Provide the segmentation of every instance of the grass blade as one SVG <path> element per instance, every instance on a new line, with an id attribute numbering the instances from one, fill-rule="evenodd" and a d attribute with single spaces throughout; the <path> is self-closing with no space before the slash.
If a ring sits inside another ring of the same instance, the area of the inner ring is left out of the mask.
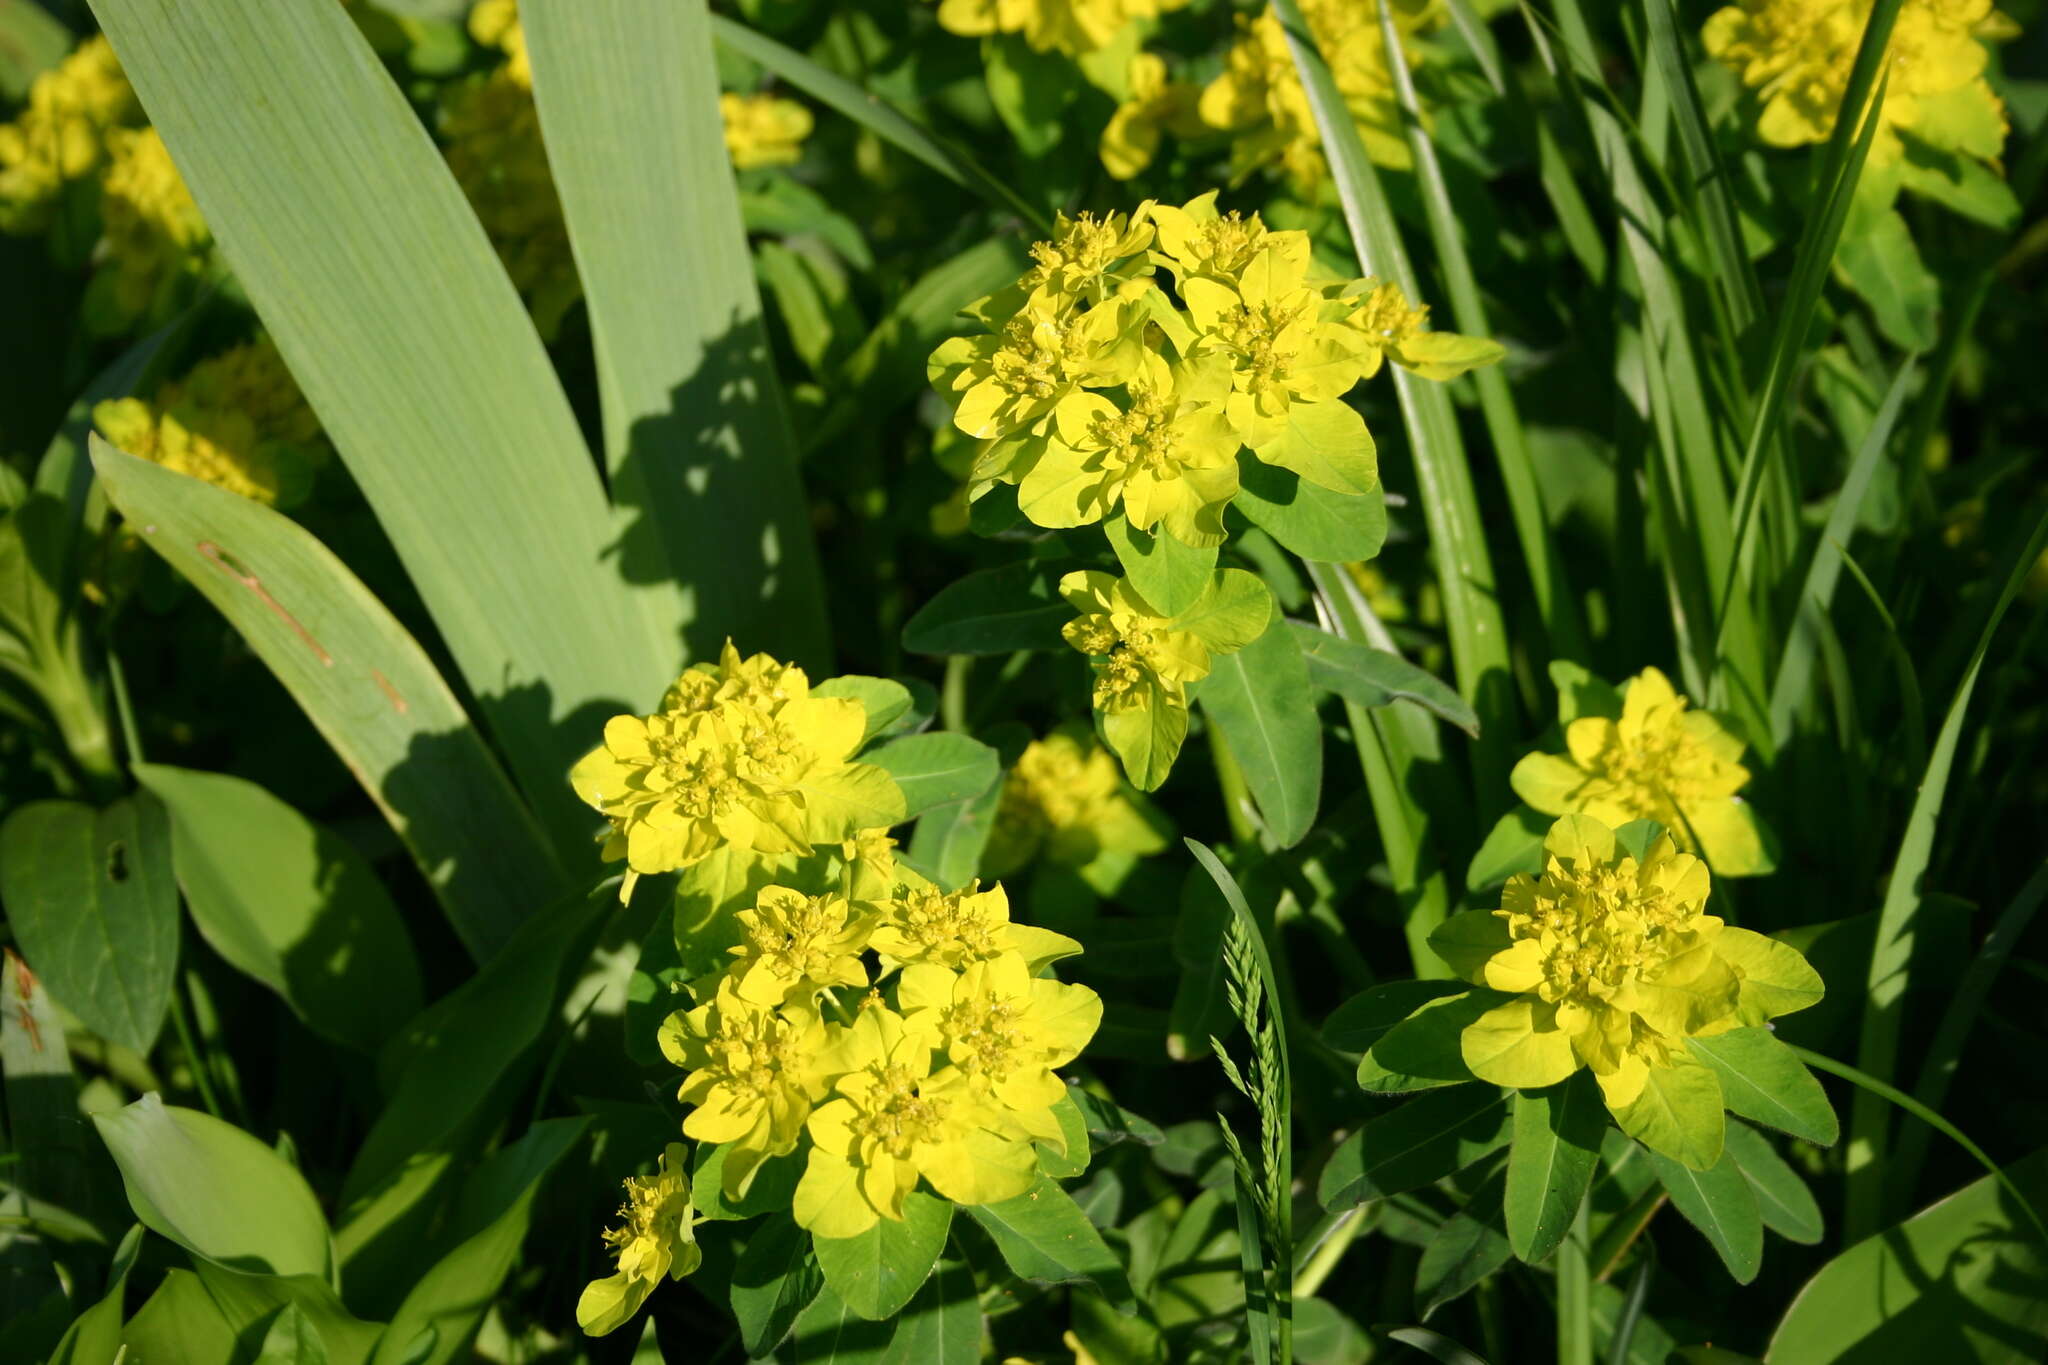
<path id="1" fill-rule="evenodd" d="M 1460 690 L 1480 716 L 1482 727 L 1473 755 L 1486 808 L 1505 807 L 1508 750 L 1518 730 L 1504 623 L 1470 470 L 1447 387 L 1396 367 L 1393 376 L 1409 435 L 1420 494 L 1441 578 L 1454 670 Z M 1361 269 L 1398 282 L 1411 299 L 1422 299 L 1415 273 L 1348 108 L 1294 0 L 1272 0 L 1313 110 Z"/>
<path id="2" fill-rule="evenodd" d="M 822 667 L 830 651 L 820 575 L 796 467 L 796 440 L 773 366 L 721 122 L 706 8 L 701 2 L 530 0 L 522 8 L 543 132 L 590 315 L 613 499 L 632 519 L 619 544 L 620 568 L 635 584 L 658 584 L 659 611 L 678 612 L 691 655 L 715 655 L 725 638 Z M 666 599 L 680 581 L 684 600 Z"/>
<path id="3" fill-rule="evenodd" d="M 503 945 L 523 918 L 566 891 L 567 880 L 537 826 L 420 645 L 327 549 L 289 519 L 245 499 L 124 454 L 93 438 L 95 470 L 110 499 L 149 544 L 219 609 L 286 688 L 361 784 L 411 851 L 464 944 L 481 961 Z"/>
<path id="4" fill-rule="evenodd" d="M 587 818 L 562 775 L 595 735 L 595 726 L 556 724 L 585 706 L 654 697 L 674 672 L 679 651 L 602 561 L 614 537 L 613 516 L 566 399 L 511 283 L 414 111 L 342 6 L 246 0 L 96 0 L 94 9 L 239 279 L 385 530 L 533 800 L 565 848 L 585 843 Z"/>
<path id="5" fill-rule="evenodd" d="M 2048 538 L 2048 515 L 2035 528 L 1988 617 L 1930 755 L 1894 865 L 1876 929 L 1858 1048 L 1858 1063 L 1863 1072 L 1888 1075 L 1896 1068 L 1917 923 L 1940 810 L 1960 739 L 1964 718 L 1993 635 Z M 1883 1220 L 1887 1116 L 1868 1087 L 1858 1094 L 1852 1111 L 1846 1165 L 1847 1185 L 1846 1236 L 1852 1243 L 1877 1230 Z"/>

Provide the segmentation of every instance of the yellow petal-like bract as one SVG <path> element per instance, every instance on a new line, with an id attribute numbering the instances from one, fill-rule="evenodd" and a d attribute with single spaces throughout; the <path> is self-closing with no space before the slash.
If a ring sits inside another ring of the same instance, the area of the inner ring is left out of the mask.
<path id="1" fill-rule="evenodd" d="M 616 1258 L 617 1273 L 586 1285 L 577 1305 L 578 1325 L 589 1335 L 605 1335 L 630 1319 L 664 1277 L 680 1279 L 697 1269 L 702 1255 L 694 1240 L 685 1151 L 680 1143 L 668 1143 L 660 1158 L 656 1175 L 629 1178 L 625 1181 L 626 1201 L 619 1210 L 620 1226 L 605 1231 L 604 1238 Z"/>

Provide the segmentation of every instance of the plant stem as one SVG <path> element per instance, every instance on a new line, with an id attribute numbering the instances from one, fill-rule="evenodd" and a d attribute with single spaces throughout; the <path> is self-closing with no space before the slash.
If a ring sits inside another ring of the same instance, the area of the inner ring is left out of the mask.
<path id="1" fill-rule="evenodd" d="M 1252 816 L 1253 805 L 1246 780 L 1219 727 L 1212 725 L 1207 728 L 1214 765 L 1233 842 L 1242 848 L 1255 849 L 1260 845 L 1259 830 Z"/>
<path id="2" fill-rule="evenodd" d="M 203 1102 L 211 1115 L 216 1118 L 225 1119 L 223 1111 L 214 1088 L 208 1059 L 198 1045 L 192 1029 L 183 995 L 174 987 L 170 993 L 169 1011 L 172 1023 Z"/>
<path id="3" fill-rule="evenodd" d="M 1557 1249 L 1557 1365 L 1594 1365 L 1590 1302 L 1591 1283 L 1587 1261 L 1588 1217 L 1586 1205 L 1582 1203 L 1577 1213 L 1573 1231 Z"/>

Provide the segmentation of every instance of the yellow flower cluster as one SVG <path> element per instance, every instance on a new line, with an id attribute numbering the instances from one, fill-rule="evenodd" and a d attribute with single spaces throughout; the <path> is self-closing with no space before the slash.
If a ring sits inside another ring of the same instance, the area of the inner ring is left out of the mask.
<path id="1" fill-rule="evenodd" d="M 1869 161 L 1879 167 L 1898 160 L 1902 130 L 1930 144 L 1992 161 L 1998 156 L 2007 128 L 2004 106 L 1983 78 L 1987 57 L 1984 41 L 2012 34 L 2011 22 L 1993 9 L 1992 0 L 1905 0 L 1887 50 L 1887 85 Z M 1757 132 L 1767 144 L 1788 147 L 1823 141 L 1832 134 L 1871 7 L 1871 0 L 1740 0 L 1711 15 L 1702 34 L 1708 53 L 1737 72 L 1762 100 Z"/>
<path id="2" fill-rule="evenodd" d="M 1120 179 L 1141 174 L 1156 154 L 1162 130 L 1185 138 L 1211 132 L 1232 135 L 1232 179 L 1277 163 L 1300 192 L 1311 195 L 1328 174 L 1316 123 L 1279 19 L 1268 7 L 1252 18 L 1240 17 L 1238 36 L 1226 53 L 1223 71 L 1202 88 L 1167 80 L 1160 58 L 1142 53 L 1127 70 L 1129 93 L 1102 136 L 1101 153 L 1105 168 Z M 1301 0 L 1302 14 L 1325 57 L 1371 159 L 1387 166 L 1406 167 L 1411 157 L 1401 126 L 1401 111 L 1380 19 L 1381 0 Z M 1412 68 L 1418 60 L 1407 40 L 1437 20 L 1437 0 L 1386 0 L 1403 45 L 1398 58 Z"/>
<path id="3" fill-rule="evenodd" d="M 625 1182 L 626 1201 L 619 1210 L 620 1226 L 605 1231 L 603 1240 L 616 1259 L 616 1274 L 587 1284 L 576 1307 L 580 1329 L 593 1336 L 607 1334 L 632 1317 L 663 1278 L 682 1279 L 701 1264 L 701 1251 L 694 1239 L 686 1155 L 681 1143 L 668 1143 L 654 1176 L 628 1178 Z"/>
<path id="4" fill-rule="evenodd" d="M 815 124 L 809 110 L 797 102 L 763 93 L 743 95 L 727 92 L 719 96 L 725 144 L 734 168 L 741 170 L 792 164 L 800 160 L 802 143 L 810 134 Z"/>
<path id="5" fill-rule="evenodd" d="M 1161 851 L 1168 843 L 1158 817 L 1124 781 L 1112 756 L 1083 727 L 1067 726 L 1028 744 L 1005 778 L 989 843 L 981 861 L 984 876 L 1007 876 L 1039 857 L 1068 867 L 1085 868 L 1106 855 L 1140 857 Z"/>
<path id="6" fill-rule="evenodd" d="M 1517 875 L 1505 885 L 1500 910 L 1462 911 L 1433 932 L 1430 942 L 1460 976 L 1501 996 L 1461 1030 L 1463 1062 L 1478 1079 L 1521 1089 L 1560 1083 L 1581 1067 L 1590 1068 L 1621 1128 L 1660 1151 L 1712 1165 L 1720 1150 L 1721 1092 L 1714 1074 L 1686 1042 L 1753 1026 L 1820 1001 L 1821 978 L 1794 948 L 1706 914 L 1711 878 L 1706 866 L 1662 833 L 1633 853 L 1606 823 L 1577 814 L 1557 821 L 1546 837 L 1541 877 Z"/>
<path id="7" fill-rule="evenodd" d="M 313 470 L 326 455 L 319 424 L 267 334 L 201 362 L 181 379 L 162 386 L 151 400 L 126 398 L 102 401 L 94 407 L 94 423 L 106 440 L 129 453 L 267 505 L 292 506 L 307 490 Z"/>
<path id="8" fill-rule="evenodd" d="M 1115 41 L 1128 24 L 1183 7 L 1188 0 L 940 0 L 938 18 L 942 27 L 957 35 L 979 37 L 1013 33 L 1022 35 L 1035 51 L 1059 51 L 1073 57 L 1099 50 Z"/>
<path id="9" fill-rule="evenodd" d="M 40 233 L 48 224 L 66 185 L 90 177 L 99 170 L 107 155 L 109 134 L 140 119 L 140 106 L 108 42 L 97 35 L 79 46 L 56 67 L 37 76 L 30 86 L 27 105 L 14 121 L 0 126 L 0 230 L 21 234 Z"/>
<path id="10" fill-rule="evenodd" d="M 103 335 L 120 332 L 139 319 L 162 319 L 172 314 L 186 281 L 197 274 L 212 236 L 157 130 L 152 128 L 109 130 L 101 199 L 103 263 L 92 280 L 86 303 L 86 321 Z"/>
<path id="11" fill-rule="evenodd" d="M 1102 1004 L 1091 990 L 1039 976 L 1046 964 L 1081 951 L 1070 938 L 1010 922 L 1002 887 L 942 893 L 903 868 L 871 864 L 867 888 L 844 880 L 820 892 L 770 885 L 739 918 L 744 934 L 726 971 L 692 987 L 704 1003 L 669 1016 L 660 1035 L 665 1055 L 687 1073 L 678 1094 L 693 1108 L 683 1123 L 686 1136 L 724 1146 L 721 1181 L 728 1197 L 742 1198 L 765 1161 L 808 1147 L 793 1204 L 796 1220 L 819 1237 L 843 1239 L 902 1216 L 904 1198 L 922 1181 L 956 1204 L 992 1203 L 1022 1194 L 1038 1175 L 1037 1142 L 1065 1149 L 1056 1107 L 1066 1091 L 1052 1071 L 1077 1057 L 1099 1025 Z M 859 899 L 878 873 L 890 883 L 880 900 Z"/>
<path id="12" fill-rule="evenodd" d="M 695 664 L 671 687 L 654 715 L 613 717 L 605 726 L 604 741 L 576 764 L 570 777 L 575 791 L 609 820 L 603 856 L 628 862 L 624 897 L 640 875 L 678 870 L 727 847 L 759 854 L 808 854 L 814 845 L 841 843 L 862 830 L 893 825 L 905 816 L 902 793 L 884 769 L 851 760 L 865 736 L 865 709 L 857 699 L 813 696 L 804 670 L 759 654 L 743 660 L 728 640 L 719 664 Z"/>
<path id="13" fill-rule="evenodd" d="M 1682 848 L 1701 854 L 1719 876 L 1746 876 L 1770 871 L 1772 864 L 1768 838 L 1754 810 L 1739 794 L 1750 775 L 1741 762 L 1746 746 L 1716 714 L 1691 708 L 1660 670 L 1648 668 L 1613 693 L 1598 684 L 1581 689 L 1578 704 L 1591 708 L 1564 720 L 1565 754 L 1529 753 L 1510 775 L 1514 791 L 1535 810 L 1550 815 L 1582 814 L 1615 827 L 1637 819 L 1655 820 L 1669 830 Z"/>

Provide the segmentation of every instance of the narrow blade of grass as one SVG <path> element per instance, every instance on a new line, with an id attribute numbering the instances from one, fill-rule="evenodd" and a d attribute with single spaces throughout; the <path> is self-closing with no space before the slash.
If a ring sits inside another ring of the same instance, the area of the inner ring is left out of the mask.
<path id="1" fill-rule="evenodd" d="M 1896 1069 L 1913 950 L 1939 815 L 1967 709 L 1994 633 L 2048 538 L 2048 516 L 2044 516 L 2024 547 L 1986 621 L 1933 748 L 1900 845 L 1880 912 L 1868 974 L 1858 1051 L 1859 1068 L 1875 1075 L 1889 1075 Z M 1888 1123 L 1875 1094 L 1867 1089 L 1859 1094 L 1852 1110 L 1846 1161 L 1847 1190 L 1846 1229 L 1850 1242 L 1874 1232 L 1883 1222 Z"/>
<path id="2" fill-rule="evenodd" d="M 342 6 L 246 0 L 97 0 L 94 9 L 242 285 L 393 544 L 527 790 L 564 850 L 587 845 L 587 816 L 562 777 L 597 728 L 556 723 L 581 709 L 657 695 L 678 664 L 674 636 L 658 630 L 604 560 L 616 534 L 611 509 L 565 396 L 510 280 L 413 109 Z"/>
<path id="3" fill-rule="evenodd" d="M 1503 618 L 1470 470 L 1447 387 L 1395 367 L 1394 380 L 1408 431 L 1420 494 L 1441 581 L 1457 686 L 1481 717 L 1482 731 L 1473 748 L 1483 806 L 1489 811 L 1505 805 L 1508 747 L 1519 730 Z M 1272 0 L 1312 107 L 1361 268 L 1398 283 L 1412 300 L 1423 296 L 1358 131 L 1295 0 Z"/>
<path id="4" fill-rule="evenodd" d="M 816 666 L 827 663 L 829 648 L 820 574 L 796 465 L 796 441 L 769 349 L 718 105 L 718 85 L 704 5 L 651 0 L 595 5 L 571 0 L 529 0 L 522 8 L 542 129 L 589 310 L 613 499 L 632 520 L 622 531 L 620 568 L 637 583 L 685 585 L 688 591 L 660 604 L 665 630 L 682 629 L 694 656 L 714 655 L 725 638 Z"/>

